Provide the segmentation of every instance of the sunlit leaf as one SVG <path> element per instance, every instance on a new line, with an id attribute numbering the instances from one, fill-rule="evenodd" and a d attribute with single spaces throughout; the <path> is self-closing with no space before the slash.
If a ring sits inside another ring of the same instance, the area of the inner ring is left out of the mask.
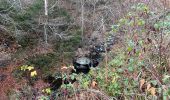
<path id="1" fill-rule="evenodd" d="M 140 82 L 140 89 L 142 89 L 142 87 L 145 83 L 145 79 L 141 79 Z"/>
<path id="2" fill-rule="evenodd" d="M 98 84 L 97 83 L 96 81 L 92 81 L 92 87 L 94 87 Z"/>
<path id="3" fill-rule="evenodd" d="M 113 77 L 112 79 L 112 83 L 115 83 L 116 81 L 116 77 Z"/>
<path id="4" fill-rule="evenodd" d="M 21 70 L 25 71 L 27 69 L 28 65 L 23 65 L 22 67 L 21 65 Z"/>
<path id="5" fill-rule="evenodd" d="M 47 89 L 43 89 L 42 92 L 49 94 L 51 94 L 51 92 L 52 92 L 50 88 L 45 88 Z"/>
<path id="6" fill-rule="evenodd" d="M 138 25 L 141 26 L 145 24 L 145 21 L 141 19 L 139 20 L 138 21 Z"/>
<path id="7" fill-rule="evenodd" d="M 170 77 L 170 75 L 164 75 L 162 80 L 164 81 L 162 82 L 166 82 Z"/>
<path id="8" fill-rule="evenodd" d="M 135 46 L 135 44 L 133 40 L 129 40 L 128 42 L 128 46 L 133 47 Z"/>
<path id="9" fill-rule="evenodd" d="M 63 66 L 62 65 L 61 70 L 67 70 L 69 68 L 65 66 Z"/>
<path id="10" fill-rule="evenodd" d="M 30 71 L 35 68 L 31 66 L 29 66 L 26 68 Z"/>
<path id="11" fill-rule="evenodd" d="M 156 94 L 156 88 L 152 87 L 148 90 L 151 94 L 151 95 L 155 96 Z"/>
<path id="12" fill-rule="evenodd" d="M 151 85 L 149 82 L 147 85 L 147 89 L 146 90 L 148 91 L 150 89 Z"/>
<path id="13" fill-rule="evenodd" d="M 121 73 L 124 71 L 122 68 L 117 69 L 118 72 Z"/>
<path id="14" fill-rule="evenodd" d="M 74 74 L 71 74 L 70 78 L 71 76 L 71 80 L 74 80 L 76 78 L 77 74 L 73 73 Z"/>
<path id="15" fill-rule="evenodd" d="M 128 53 L 129 52 L 133 50 L 133 48 L 132 47 L 128 47 L 127 51 L 128 49 Z"/>
<path id="16" fill-rule="evenodd" d="M 32 71 L 30 75 L 32 77 L 36 76 L 37 74 L 37 72 L 36 71 Z"/>
<path id="17" fill-rule="evenodd" d="M 133 70 L 134 72 L 134 70 L 133 66 L 129 66 L 128 69 L 128 70 L 132 72 Z"/>
<path id="18" fill-rule="evenodd" d="M 153 85 L 157 85 L 158 84 L 157 80 L 154 80 L 150 81 Z"/>
<path id="19" fill-rule="evenodd" d="M 86 89 L 88 87 L 89 83 L 88 81 L 87 81 L 83 83 L 83 85 Z"/>
<path id="20" fill-rule="evenodd" d="M 143 45 L 143 41 L 141 40 L 139 40 L 139 44 L 142 46 Z"/>

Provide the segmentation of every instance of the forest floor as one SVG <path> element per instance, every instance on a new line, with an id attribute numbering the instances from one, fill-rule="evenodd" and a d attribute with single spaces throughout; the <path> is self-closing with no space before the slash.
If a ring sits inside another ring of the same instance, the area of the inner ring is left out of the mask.
<path id="1" fill-rule="evenodd" d="M 43 56 L 50 53 L 54 56 L 53 54 L 59 53 L 61 52 L 58 52 L 54 51 L 53 44 L 48 44 L 50 45 L 46 46 L 42 43 L 38 42 L 33 47 L 29 48 L 29 46 L 26 48 L 21 50 L 20 47 L 22 48 L 16 41 L 16 40 L 3 33 L 3 32 L 0 27 L 0 34 L 4 34 L 5 35 L 0 35 L 0 100 L 8 100 L 10 96 L 17 95 L 17 92 L 22 94 L 23 90 L 23 87 L 27 85 L 28 85 L 28 81 L 29 80 L 24 77 L 20 78 L 22 79 L 17 79 L 14 74 L 14 71 L 19 68 L 23 65 L 26 64 L 27 60 L 38 55 L 43 55 L 41 58 L 45 57 Z M 61 8 L 64 8 L 74 19 L 74 24 L 81 26 L 81 13 L 75 11 L 77 11 L 76 5 L 70 3 L 65 0 L 59 2 L 63 3 L 61 4 Z M 133 79 L 133 80 L 140 75 L 142 79 L 140 80 L 139 78 L 139 81 L 143 80 L 143 78 L 147 80 L 150 80 L 155 78 L 154 72 L 152 73 L 148 72 L 148 69 L 141 69 L 139 74 L 136 70 L 136 72 L 132 72 L 128 71 L 126 67 L 124 67 L 125 71 L 121 72 L 124 74 L 120 77 L 124 77 L 128 76 L 129 79 Z M 50 67 L 49 70 L 50 74 L 54 74 L 53 72 L 57 70 L 57 71 L 61 71 L 60 67 L 65 67 L 67 66 L 63 63 L 69 63 L 71 66 L 72 58 L 70 61 L 69 55 L 68 60 L 69 58 L 70 62 L 66 60 L 68 58 L 61 54 L 57 56 L 57 60 L 60 59 L 57 63 L 56 59 L 53 56 L 52 64 L 54 60 L 55 65 L 54 66 L 52 65 L 46 66 L 48 63 L 44 66 L 48 68 L 50 66 L 52 66 L 51 70 Z M 42 94 L 42 90 L 50 85 L 50 84 L 44 82 L 42 78 L 43 74 L 42 71 L 37 70 L 38 76 L 38 80 L 34 81 L 34 85 L 30 86 L 32 92 L 32 89 L 37 94 L 34 96 L 38 96 Z M 114 52 L 112 53 L 120 51 L 126 45 L 122 43 L 118 43 L 114 45 L 114 49 L 110 51 Z M 90 27 L 88 27 L 88 23 L 84 23 L 86 27 L 83 34 L 87 37 L 93 33 L 93 29 Z M 130 52 L 125 55 L 131 59 L 126 60 L 128 61 L 123 63 L 125 64 L 121 66 L 127 65 L 132 58 L 133 61 L 133 57 L 130 58 Z M 144 57 L 146 53 L 145 50 L 145 46 L 155 45 L 154 43 L 150 43 L 150 45 L 146 44 L 141 48 L 144 48 L 144 53 Z M 141 86 L 141 82 L 140 81 L 136 88 L 138 89 L 139 87 L 138 85 L 140 84 L 140 88 L 142 91 L 142 86 L 144 87 L 144 83 L 148 83 L 144 81 L 144 82 Z M 159 79 L 160 80 L 162 80 L 162 75 L 161 74 L 157 72 L 156 75 Z M 64 66 L 59 66 L 58 62 L 64 64 L 63 65 Z M 146 50 L 149 55 L 150 53 L 149 48 L 148 50 Z M 114 59 L 108 55 L 108 58 Z M 169 64 L 168 67 L 170 66 L 170 62 L 166 62 Z M 24 96 L 21 100 L 25 100 Z M 92 16 L 90 16 L 89 19 L 92 19 Z M 153 86 L 153 89 L 157 88 L 156 87 Z M 115 67 L 114 70 L 111 72 L 115 72 Z M 136 52 L 136 49 L 134 49 L 134 52 Z M 131 52 L 133 56 L 133 51 L 131 51 Z M 154 38 L 152 41 L 154 42 Z M 167 54 L 169 53 L 167 50 Z M 75 56 L 73 55 L 71 54 L 71 56 Z M 121 61 L 123 58 L 119 60 Z M 154 63 L 154 59 L 152 59 L 153 61 Z M 87 92 L 87 96 L 89 95 Z M 117 60 L 116 58 L 115 63 Z M 156 69 L 156 66 L 155 68 L 152 69 Z M 169 42 L 170 41 L 166 42 L 169 43 Z M 113 78 L 115 78 L 114 75 Z M 29 93 L 28 90 L 27 93 Z M 62 53 L 64 52 L 63 50 Z M 43 62 L 45 61 L 40 61 Z M 107 61 L 106 64 L 107 66 Z M 41 67 L 43 66 L 38 66 Z M 106 83 L 108 82 L 107 80 Z M 126 85 L 129 86 L 131 85 Z"/>
<path id="2" fill-rule="evenodd" d="M 0 54 L 1 58 L 0 59 L 0 63 L 2 63 L 0 67 L 0 100 L 9 100 L 8 95 L 14 94 L 11 92 L 18 90 L 16 91 L 20 91 L 23 86 L 27 84 L 27 80 L 23 78 L 18 80 L 15 78 L 13 74 L 14 70 L 15 70 L 25 62 L 24 57 L 31 56 L 38 53 L 39 54 L 45 53 L 48 52 L 49 48 L 48 50 L 43 48 L 44 47 L 38 47 L 34 48 L 31 52 L 29 50 L 24 52 L 26 53 L 19 59 L 12 58 L 12 54 L 13 56 L 16 52 L 18 48 L 15 48 L 19 45 L 16 43 L 17 42 L 6 38 L 5 35 L 1 35 L 0 40 L 1 48 Z M 45 87 L 49 86 L 49 84 L 44 82 L 42 79 L 40 79 L 34 83 L 33 89 L 38 89 L 38 93 L 39 92 L 41 93 L 40 89 L 41 90 Z M 4 43 L 6 42 L 13 43 L 11 44 L 6 47 L 4 47 Z M 28 56 L 23 56 L 26 55 Z M 1 34 L 3 34 L 2 32 Z M 33 51 L 34 53 L 33 55 Z"/>

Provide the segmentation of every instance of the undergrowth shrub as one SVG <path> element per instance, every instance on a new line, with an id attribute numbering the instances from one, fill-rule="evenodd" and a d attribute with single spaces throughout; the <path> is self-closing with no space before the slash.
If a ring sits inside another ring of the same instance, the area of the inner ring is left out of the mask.
<path id="1" fill-rule="evenodd" d="M 11 30 L 15 30 L 15 28 L 19 29 L 20 30 L 29 31 L 29 32 L 34 30 L 35 32 L 35 29 L 33 29 L 36 27 L 37 23 L 35 19 L 35 17 L 38 13 L 39 14 L 43 7 L 43 1 L 41 0 L 36 0 L 33 5 L 32 5 L 29 7 L 24 8 L 26 9 L 20 10 L 19 11 L 15 8 L 10 6 L 12 5 L 8 2 L 4 0 L 2 0 L 2 4 L 1 2 L 0 7 L 2 10 L 2 12 L 0 13 L 5 14 L 9 16 L 7 18 L 3 18 L 1 15 L 2 19 L 1 21 L 4 21 L 5 20 L 10 23 L 9 25 L 11 26 Z M 33 27 L 34 25 L 34 28 Z"/>
<path id="2" fill-rule="evenodd" d="M 46 68 L 43 70 L 47 69 L 47 71 L 49 67 L 52 67 L 53 63 L 57 58 L 56 59 L 56 55 L 49 53 L 51 54 L 39 55 L 38 55 L 27 60 L 27 62 L 30 66 L 31 65 L 33 64 L 36 68 L 41 69 Z"/>
<path id="3" fill-rule="evenodd" d="M 19 36 L 17 39 L 19 46 L 20 44 L 23 49 L 27 47 L 31 48 L 32 47 L 36 45 L 38 41 L 37 40 L 35 37 L 28 35 L 22 35 L 24 36 Z"/>
<path id="4" fill-rule="evenodd" d="M 80 30 L 76 28 L 77 29 L 70 30 L 69 32 L 71 33 L 69 33 L 71 36 L 69 39 L 63 40 L 58 41 L 54 46 L 54 50 L 57 51 L 61 52 L 59 51 L 66 52 L 75 52 L 79 45 L 80 45 L 81 41 L 81 31 Z"/>
<path id="5" fill-rule="evenodd" d="M 36 89 L 35 89 L 28 85 L 23 85 L 20 90 L 17 91 L 13 89 L 9 90 L 7 94 L 8 98 L 8 100 L 21 99 L 27 99 L 27 100 L 31 99 L 35 99 L 38 94 Z"/>
<path id="6" fill-rule="evenodd" d="M 70 21 L 71 21 L 69 13 L 63 8 L 58 8 L 60 7 L 57 6 L 53 7 L 53 9 L 51 9 L 49 13 L 49 17 L 54 18 L 59 17 L 63 17 L 67 19 L 65 20 L 69 22 Z"/>
<path id="7" fill-rule="evenodd" d="M 112 32 L 122 35 L 122 43 L 125 47 L 117 48 L 113 49 L 118 49 L 115 56 L 108 60 L 107 64 L 104 63 L 99 66 L 101 67 L 94 69 L 92 68 L 88 74 L 79 74 L 81 75 L 73 74 L 64 77 L 66 78 L 77 79 L 78 86 L 76 87 L 72 84 L 63 84 L 61 88 L 67 89 L 71 93 L 66 95 L 74 95 L 75 90 L 90 89 L 94 88 L 104 92 L 111 97 L 115 97 L 119 99 L 125 99 L 129 100 L 134 99 L 136 100 L 141 99 L 161 99 L 168 100 L 170 93 L 169 84 L 169 80 L 170 76 L 168 70 L 168 64 L 167 57 L 164 53 L 160 54 L 161 47 L 165 45 L 159 44 L 159 40 L 164 41 L 159 38 L 161 35 L 158 33 L 164 33 L 162 34 L 168 37 L 169 35 L 169 16 L 163 21 L 157 22 L 154 26 L 156 29 L 153 35 L 153 30 L 147 28 L 151 26 L 149 25 L 148 20 L 151 16 L 151 12 L 147 5 L 142 3 L 138 3 L 138 4 L 132 7 L 132 11 L 128 13 L 124 17 L 117 21 L 117 24 L 112 26 Z M 74 34 L 74 36 L 68 40 L 62 41 L 54 47 L 56 51 L 60 52 L 59 56 L 53 54 L 41 55 L 31 58 L 27 61 L 29 65 L 34 65 L 36 68 L 41 69 L 46 73 L 45 71 L 50 72 L 50 68 L 56 63 L 55 61 L 65 52 L 74 52 L 76 47 L 79 45 L 81 38 L 80 34 Z M 64 10 L 60 12 L 63 16 L 67 16 Z M 107 52 L 106 57 L 113 54 L 111 52 Z"/>
<path id="8" fill-rule="evenodd" d="M 22 66 L 18 66 L 12 73 L 14 77 L 15 77 L 17 81 L 21 81 L 19 80 L 24 79 L 26 80 L 28 85 L 34 85 L 34 84 L 38 77 L 37 76 L 37 72 L 35 68 L 33 67 L 35 66 L 23 65 Z"/>
<path id="9" fill-rule="evenodd" d="M 169 77 L 169 75 L 164 68 L 168 69 L 167 68 L 166 60 L 163 59 L 164 54 L 160 55 L 159 45 L 160 35 L 159 33 L 161 32 L 168 34 L 169 34 L 168 30 L 169 24 L 168 20 L 164 20 L 164 24 L 161 22 L 156 23 L 155 28 L 158 28 L 158 30 L 153 30 L 147 27 L 152 27 L 148 21 L 150 17 L 153 17 L 150 10 L 148 6 L 142 3 L 138 3 L 137 5 L 132 6 L 131 11 L 125 16 L 119 20 L 118 19 L 117 24 L 112 26 L 112 31 L 118 34 L 122 35 L 122 41 L 123 47 L 119 48 L 113 48 L 118 52 L 115 52 L 116 56 L 108 61 L 106 66 L 106 63 L 101 64 L 99 69 L 91 70 L 87 75 L 83 75 L 73 76 L 77 79 L 79 86 L 75 88 L 79 90 L 84 89 L 98 88 L 106 93 L 110 96 L 115 97 L 121 99 L 129 99 L 127 100 L 133 99 L 137 100 L 142 99 L 163 99 L 167 100 L 169 94 L 169 89 L 167 85 Z M 113 55 L 109 51 L 106 55 L 107 56 Z M 94 87 L 94 80 L 97 83 Z M 153 31 L 155 32 L 153 35 Z"/>

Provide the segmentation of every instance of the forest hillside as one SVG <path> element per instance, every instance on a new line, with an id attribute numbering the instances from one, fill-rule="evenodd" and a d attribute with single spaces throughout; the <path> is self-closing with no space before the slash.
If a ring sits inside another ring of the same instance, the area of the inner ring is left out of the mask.
<path id="1" fill-rule="evenodd" d="M 0 0 L 0 100 L 170 100 L 170 0 Z"/>

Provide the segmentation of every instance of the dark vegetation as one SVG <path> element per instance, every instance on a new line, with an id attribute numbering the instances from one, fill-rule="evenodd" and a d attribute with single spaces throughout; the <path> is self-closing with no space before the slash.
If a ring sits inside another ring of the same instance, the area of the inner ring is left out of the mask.
<path id="1" fill-rule="evenodd" d="M 58 3 L 54 0 L 49 0 L 48 16 L 44 16 L 44 0 L 34 0 L 30 2 L 22 1 L 21 6 L 19 0 L 15 2 L 8 0 L 1 0 L 0 3 L 0 88 L 0 100 L 13 100 L 17 99 L 22 100 L 29 100 L 33 99 L 40 100 L 146 100 L 170 100 L 170 88 L 169 84 L 170 74 L 170 11 L 166 3 L 168 2 L 163 2 L 163 5 L 158 7 L 153 7 L 150 1 L 129 1 L 120 0 L 116 1 L 108 0 L 91 1 L 78 0 L 58 0 Z M 161 0 L 156 1 L 161 3 Z M 84 1 L 84 5 L 81 4 Z"/>

